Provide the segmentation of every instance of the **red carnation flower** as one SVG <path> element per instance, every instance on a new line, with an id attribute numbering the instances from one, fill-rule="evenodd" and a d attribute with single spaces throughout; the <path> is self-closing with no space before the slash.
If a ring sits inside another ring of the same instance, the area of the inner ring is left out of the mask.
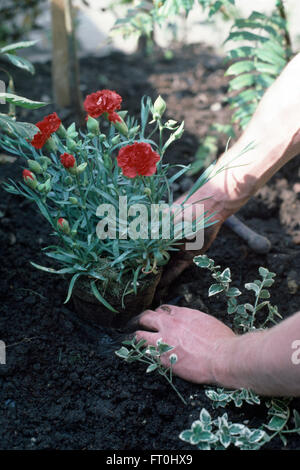
<path id="1" fill-rule="evenodd" d="M 35 135 L 30 143 L 37 149 L 41 149 L 52 134 L 57 131 L 60 126 L 61 121 L 56 112 L 55 112 L 45 117 L 42 121 L 40 121 L 34 125 L 39 128 L 39 132 Z"/>
<path id="2" fill-rule="evenodd" d="M 50 136 L 47 133 L 43 132 L 43 128 L 40 122 L 35 125 L 40 129 L 37 134 L 36 133 L 30 143 L 37 149 L 41 149 L 43 147 Z"/>
<path id="3" fill-rule="evenodd" d="M 87 112 L 91 117 L 96 118 L 100 116 L 104 113 L 108 113 L 108 119 L 112 122 L 121 121 L 121 119 L 115 111 L 121 109 L 122 97 L 114 91 L 104 89 L 96 92 L 86 96 L 84 103 L 84 107 Z"/>
<path id="4" fill-rule="evenodd" d="M 71 154 L 65 153 L 60 156 L 60 160 L 65 169 L 72 168 L 73 168 L 76 162 L 75 157 Z"/>
<path id="5" fill-rule="evenodd" d="M 28 178 L 32 180 L 36 179 L 35 178 L 35 177 L 31 171 L 26 169 L 24 169 L 23 172 L 22 177 L 23 175 L 23 177 L 26 182 L 27 177 Z"/>
<path id="6" fill-rule="evenodd" d="M 47 116 L 43 119 L 43 122 L 48 133 L 52 134 L 58 130 L 61 124 L 61 121 L 56 112 L 53 113 Z"/>
<path id="7" fill-rule="evenodd" d="M 142 142 L 135 142 L 134 144 L 126 146 L 120 149 L 117 158 L 117 162 L 119 167 L 121 167 L 124 175 L 130 178 L 134 178 L 138 175 L 147 176 L 152 176 L 156 171 L 156 163 L 160 160 L 160 156 L 156 152 L 152 150 L 150 144 Z"/>

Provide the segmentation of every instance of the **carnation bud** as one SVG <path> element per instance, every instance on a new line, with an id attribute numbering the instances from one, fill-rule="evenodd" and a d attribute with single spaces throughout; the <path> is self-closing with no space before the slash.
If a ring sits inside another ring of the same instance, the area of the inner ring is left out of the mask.
<path id="1" fill-rule="evenodd" d="M 154 119 L 157 118 L 161 118 L 166 108 L 166 102 L 162 99 L 163 98 L 159 95 L 155 102 L 153 106 L 153 115 Z"/>
<path id="2" fill-rule="evenodd" d="M 134 137 L 136 135 L 140 128 L 139 124 L 138 126 L 136 126 L 130 129 L 129 132 L 129 137 Z"/>
<path id="3" fill-rule="evenodd" d="M 45 145 L 46 150 L 48 150 L 50 152 L 56 152 L 57 150 L 57 143 L 53 136 L 52 136 L 48 138 Z"/>
<path id="4" fill-rule="evenodd" d="M 67 134 L 67 132 L 63 124 L 61 122 L 60 126 L 56 132 L 59 137 L 61 138 L 65 138 Z"/>
<path id="5" fill-rule="evenodd" d="M 67 149 L 70 151 L 75 151 L 77 148 L 77 144 L 72 138 L 68 137 L 66 143 Z"/>
<path id="6" fill-rule="evenodd" d="M 175 140 L 180 139 L 183 134 L 184 130 L 184 121 L 183 121 L 177 130 L 173 133 L 173 137 Z"/>
<path id="7" fill-rule="evenodd" d="M 30 171 L 26 169 L 24 170 L 23 171 L 23 178 L 26 184 L 32 189 L 36 189 L 36 188 L 38 184 L 37 180 L 34 174 Z"/>
<path id="8" fill-rule="evenodd" d="M 70 228 L 69 223 L 66 219 L 62 218 L 59 218 L 57 224 L 59 229 L 66 234 L 69 234 L 70 232 Z"/>
<path id="9" fill-rule="evenodd" d="M 90 133 L 96 136 L 100 134 L 99 123 L 96 119 L 90 116 L 88 116 L 87 123 L 87 128 Z"/>
<path id="10" fill-rule="evenodd" d="M 39 192 L 44 193 L 48 193 L 51 189 L 51 182 L 50 178 L 44 183 L 42 183 L 38 184 L 37 189 Z"/>
<path id="11" fill-rule="evenodd" d="M 41 166 L 37 161 L 29 159 L 27 162 L 30 169 L 31 170 L 35 173 L 38 174 L 42 174 L 43 172 L 43 170 Z"/>
<path id="12" fill-rule="evenodd" d="M 43 156 L 39 158 L 39 160 L 43 169 L 47 171 L 48 165 L 52 164 L 52 160 L 49 158 L 45 156 Z"/>
<path id="13" fill-rule="evenodd" d="M 64 183 L 67 185 L 71 185 L 73 182 L 73 180 L 71 176 L 67 176 L 64 180 Z"/>
<path id="14" fill-rule="evenodd" d="M 45 192 L 48 193 L 51 189 L 51 180 L 50 178 L 44 183 L 45 185 Z"/>
<path id="15" fill-rule="evenodd" d="M 112 160 L 110 156 L 107 152 L 104 152 L 103 157 L 103 162 L 105 167 L 109 169 L 113 168 L 112 167 Z"/>
<path id="16" fill-rule="evenodd" d="M 128 135 L 128 128 L 126 124 L 120 115 L 117 113 L 119 115 L 120 121 L 117 121 L 113 122 L 113 124 L 118 131 L 119 132 L 123 135 L 127 137 Z"/>
<path id="17" fill-rule="evenodd" d="M 100 134 L 99 137 L 99 141 L 102 142 L 106 140 L 106 135 L 104 134 Z"/>
<path id="18" fill-rule="evenodd" d="M 120 140 L 120 136 L 118 135 L 117 135 L 113 137 L 111 141 L 112 144 L 114 145 L 118 144 Z"/>
<path id="19" fill-rule="evenodd" d="M 85 162 L 81 164 L 77 167 L 76 168 L 75 170 L 76 174 L 81 174 L 86 168 L 87 167 L 87 163 Z"/>
<path id="20" fill-rule="evenodd" d="M 144 193 L 149 197 L 150 197 L 152 193 L 150 188 L 146 187 L 145 189 L 144 187 Z"/>
<path id="21" fill-rule="evenodd" d="M 71 203 L 77 205 L 78 203 L 78 199 L 74 197 L 69 197 L 70 204 Z"/>

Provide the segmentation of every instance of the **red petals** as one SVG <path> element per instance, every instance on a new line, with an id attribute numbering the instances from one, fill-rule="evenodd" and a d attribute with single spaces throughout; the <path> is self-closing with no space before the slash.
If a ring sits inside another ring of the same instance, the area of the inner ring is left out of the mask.
<path id="1" fill-rule="evenodd" d="M 58 224 L 61 228 L 63 225 L 64 218 L 63 220 L 63 218 L 59 218 L 58 220 Z"/>
<path id="2" fill-rule="evenodd" d="M 39 128 L 39 132 L 35 135 L 30 143 L 37 149 L 41 149 L 52 134 L 57 131 L 61 124 L 61 121 L 56 112 L 55 112 L 45 117 L 42 121 L 35 124 Z"/>
<path id="3" fill-rule="evenodd" d="M 27 177 L 28 178 L 32 180 L 35 180 L 35 176 L 34 175 L 30 170 L 24 169 L 22 175 L 24 180 L 26 181 Z"/>
<path id="4" fill-rule="evenodd" d="M 87 112 L 91 117 L 96 118 L 100 116 L 104 113 L 108 113 L 108 120 L 112 122 L 121 121 L 120 117 L 118 115 L 115 111 L 121 109 L 122 97 L 114 91 L 105 89 L 101 90 L 86 96 L 84 103 L 84 107 Z"/>
<path id="5" fill-rule="evenodd" d="M 60 160 L 65 169 L 72 168 L 73 168 L 76 162 L 75 157 L 71 154 L 65 153 L 60 156 Z"/>
<path id="6" fill-rule="evenodd" d="M 156 173 L 156 163 L 160 160 L 160 156 L 156 152 L 152 150 L 150 144 L 142 142 L 135 142 L 134 144 L 125 146 L 126 147 L 121 148 L 118 154 L 117 159 L 118 166 L 121 167 L 124 175 L 130 178 L 133 178 L 139 175 L 146 176 L 150 176 Z"/>

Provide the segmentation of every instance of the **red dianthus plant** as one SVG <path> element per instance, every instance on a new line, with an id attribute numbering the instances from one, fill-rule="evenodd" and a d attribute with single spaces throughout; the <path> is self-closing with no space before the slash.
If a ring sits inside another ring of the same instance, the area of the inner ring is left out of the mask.
<path id="1" fill-rule="evenodd" d="M 171 205 L 173 201 L 172 183 L 188 169 L 180 165 L 179 169 L 163 161 L 165 153 L 169 146 L 182 136 L 184 126 L 173 120 L 163 120 L 166 104 L 160 96 L 154 103 L 147 97 L 142 98 L 140 119 L 131 118 L 121 107 L 122 97 L 112 90 L 100 90 L 88 95 L 83 103 L 87 113 L 86 130 L 77 130 L 74 123 L 66 129 L 55 112 L 36 124 L 39 130 L 30 140 L 18 137 L 0 136 L 1 143 L 12 152 L 22 155 L 26 164 L 23 174 L 23 182 L 17 184 L 12 181 L 5 186 L 9 192 L 22 195 L 35 202 L 57 237 L 57 244 L 51 244 L 44 253 L 61 265 L 61 269 L 33 265 L 40 269 L 70 277 L 70 283 L 67 297 L 68 301 L 74 290 L 83 283 L 83 293 L 91 291 L 96 301 L 113 311 L 122 311 L 126 306 L 127 296 L 135 296 L 143 285 L 152 275 L 156 280 L 170 256 L 169 251 L 175 249 L 178 242 L 177 227 L 174 221 L 174 211 L 164 211 L 152 222 L 153 210 L 163 203 Z M 161 232 L 165 217 L 169 217 L 170 229 L 168 238 Z M 190 228 L 204 227 L 208 219 L 204 216 Z M 136 309 L 149 306 L 136 303 Z M 148 303 L 153 297 L 143 294 Z M 113 303 L 112 296 L 116 298 L 118 303 Z"/>

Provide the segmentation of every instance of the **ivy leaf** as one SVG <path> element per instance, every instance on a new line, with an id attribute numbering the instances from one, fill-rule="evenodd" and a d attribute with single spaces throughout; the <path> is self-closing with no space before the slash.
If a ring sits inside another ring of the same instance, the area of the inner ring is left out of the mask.
<path id="1" fill-rule="evenodd" d="M 223 291 L 224 291 L 224 287 L 220 284 L 212 284 L 209 289 L 208 294 L 209 297 L 217 294 Z"/>
<path id="2" fill-rule="evenodd" d="M 7 60 L 10 62 L 18 68 L 22 69 L 32 74 L 32 76 L 35 72 L 35 69 L 32 63 L 26 59 L 17 55 L 12 54 L 8 53 L 3 54 L 5 55 L 3 56 L 7 58 Z"/>
<path id="3" fill-rule="evenodd" d="M 24 97 L 23 97 L 10 93 L 1 92 L 0 95 L 0 100 L 2 99 L 14 105 L 29 109 L 37 109 L 41 107 L 45 106 L 49 103 L 43 102 L 33 101 Z"/>
<path id="4" fill-rule="evenodd" d="M 158 364 L 154 363 L 156 364 L 153 364 L 149 365 L 147 369 L 146 368 L 146 373 L 149 373 L 156 370 L 158 368 Z"/>

